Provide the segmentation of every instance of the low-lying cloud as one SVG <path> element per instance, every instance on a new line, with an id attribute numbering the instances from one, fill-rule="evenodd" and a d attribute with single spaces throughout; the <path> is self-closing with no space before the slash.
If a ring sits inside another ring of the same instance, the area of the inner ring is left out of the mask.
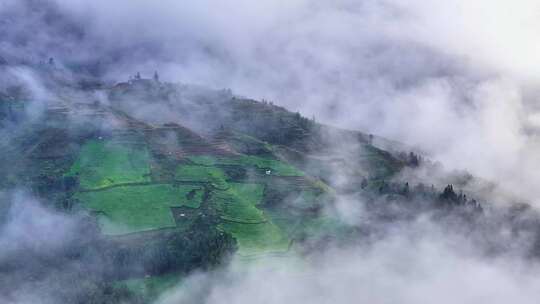
<path id="1" fill-rule="evenodd" d="M 521 195 L 538 207 L 540 168 L 538 130 L 540 123 L 537 101 L 540 66 L 540 4 L 535 1 L 475 1 L 455 0 L 433 3 L 418 0 L 316 1 L 199 1 L 195 2 L 126 0 L 111 1 L 53 0 L 2 0 L 0 9 L 0 57 L 11 63 L 36 65 L 53 57 L 57 65 L 82 70 L 114 83 L 140 71 L 147 77 L 157 69 L 165 80 L 231 88 L 236 94 L 266 99 L 324 122 L 386 136 L 422 150 L 451 169 L 465 169 L 477 176 L 500 183 L 501 189 Z M 284 302 L 339 303 L 366 302 L 380 303 L 457 302 L 532 303 L 540 295 L 537 264 L 523 257 L 521 244 L 533 242 L 529 237 L 514 239 L 511 231 L 499 230 L 492 236 L 501 242 L 516 243 L 516 249 L 497 257 L 487 257 L 473 240 L 459 233 L 449 232 L 428 221 L 404 226 L 369 247 L 352 245 L 346 248 L 332 248 L 291 269 L 267 264 L 235 267 L 211 274 L 205 273 L 188 277 L 181 287 L 164 296 L 158 303 Z M 26 228 L 43 234 L 55 222 L 66 220 L 60 215 L 45 216 L 42 209 L 30 204 L 12 215 L 34 215 L 52 222 L 19 220 L 13 232 L 6 225 L 0 238 L 6 245 L 0 255 L 9 255 L 10 246 L 41 246 L 26 241 Z M 31 84 L 34 98 L 51 99 L 32 72 L 20 67 L 9 70 L 13 80 Z M 63 241 L 68 235 L 58 235 Z"/>
<path id="2" fill-rule="evenodd" d="M 535 185 L 539 182 L 537 133 L 539 122 L 536 101 L 540 67 L 538 34 L 540 5 L 535 1 L 469 1 L 457 0 L 435 3 L 415 0 L 323 1 L 229 1 L 225 3 L 210 0 L 193 3 L 133 1 L 4 1 L 1 9 L 6 17 L 3 36 L 9 38 L 0 45 L 5 58 L 22 57 L 26 60 L 45 60 L 54 56 L 59 63 L 93 63 L 96 70 L 115 82 L 139 71 L 148 76 L 158 69 L 165 79 L 233 89 L 237 94 L 270 100 L 326 122 L 382 135 L 419 147 L 451 168 L 467 169 L 478 175 L 498 182 L 534 201 L 538 193 Z"/>
<path id="3" fill-rule="evenodd" d="M 260 264 L 241 262 L 220 273 L 202 273 L 193 275 L 182 282 L 181 287 L 168 291 L 156 304 L 186 303 L 203 303 L 207 304 L 227 302 L 234 303 L 379 303 L 423 303 L 427 302 L 448 303 L 476 303 L 480 302 L 501 303 L 515 302 L 520 303 L 534 303 L 540 294 L 538 274 L 538 265 L 507 255 L 488 258 L 477 251 L 477 246 L 464 236 L 441 230 L 439 225 L 424 222 L 400 227 L 394 234 L 378 241 L 372 246 L 352 246 L 345 248 L 328 250 L 299 265 L 285 259 Z"/>

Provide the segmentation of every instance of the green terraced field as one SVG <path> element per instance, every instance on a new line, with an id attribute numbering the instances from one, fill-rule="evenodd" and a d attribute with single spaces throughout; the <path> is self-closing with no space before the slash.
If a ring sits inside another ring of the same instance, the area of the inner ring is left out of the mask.
<path id="1" fill-rule="evenodd" d="M 203 194 L 203 188 L 196 186 L 176 186 L 164 184 L 157 185 L 123 186 L 98 191 L 86 192 L 82 192 L 75 194 L 75 198 L 82 202 L 84 207 L 99 213 L 98 219 L 101 225 L 102 232 L 107 235 L 116 235 L 172 227 L 176 226 L 175 221 L 170 208 L 183 206 L 193 208 L 199 208 Z"/>
<path id="2" fill-rule="evenodd" d="M 145 148 L 122 145 L 112 142 L 92 140 L 83 145 L 78 159 L 66 176 L 78 176 L 82 189 L 92 189 L 98 191 L 78 192 L 74 197 L 83 203 L 86 208 L 96 212 L 103 233 L 107 235 L 120 235 L 177 226 L 170 207 L 183 207 L 199 208 L 204 190 L 199 186 L 185 186 L 175 187 L 167 184 L 147 185 L 120 185 L 124 183 L 139 183 L 150 182 L 149 155 Z M 289 239 L 282 229 L 273 223 L 258 206 L 262 199 L 264 191 L 264 184 L 233 183 L 227 182 L 227 176 L 219 165 L 258 169 L 263 172 L 270 170 L 272 175 L 281 176 L 304 176 L 302 172 L 287 164 L 277 160 L 251 156 L 243 156 L 232 158 L 226 158 L 210 156 L 199 156 L 189 158 L 194 164 L 179 165 L 174 172 L 174 180 L 185 182 L 208 182 L 214 187 L 209 200 L 210 207 L 218 211 L 221 220 L 220 229 L 230 233 L 238 240 L 241 255 L 271 252 L 282 252 L 288 249 Z M 186 198 L 191 191 L 192 198 Z"/>
<path id="3" fill-rule="evenodd" d="M 254 156 L 243 155 L 238 157 L 230 158 L 219 158 L 211 156 L 193 156 L 188 158 L 196 164 L 208 166 L 225 165 L 234 165 L 246 167 L 253 167 L 263 171 L 270 170 L 272 175 L 281 176 L 304 176 L 304 173 L 292 166 L 278 160 L 271 159 Z"/>
<path id="4" fill-rule="evenodd" d="M 227 188 L 226 177 L 224 172 L 220 168 L 214 167 L 191 165 L 180 165 L 176 171 L 175 179 L 179 181 L 189 181 L 208 182 L 212 183 L 216 187 L 222 189 Z"/>
<path id="5" fill-rule="evenodd" d="M 257 206 L 261 201 L 263 194 L 264 190 L 264 186 L 260 184 L 236 183 L 230 183 L 229 193 L 232 193 L 253 205 Z"/>
<path id="6" fill-rule="evenodd" d="M 257 207 L 262 198 L 264 189 L 263 185 L 257 184 L 250 184 L 230 183 L 229 188 L 225 191 L 215 191 L 212 196 L 211 201 L 220 213 L 222 221 L 219 227 L 224 231 L 231 233 L 239 243 L 239 253 L 244 256 L 247 255 L 271 252 L 282 252 L 287 250 L 289 242 L 288 238 L 281 230 L 268 219 L 263 211 Z"/>
<path id="7" fill-rule="evenodd" d="M 241 256 L 245 256 L 261 254 L 273 252 L 284 252 L 288 250 L 289 242 L 290 242 L 285 233 L 276 225 L 271 222 L 268 222 L 260 224 L 244 224 L 224 221 L 219 227 L 224 231 L 233 234 L 239 245 L 239 253 Z"/>
<path id="8" fill-rule="evenodd" d="M 261 202 L 263 196 L 264 188 L 263 184 L 235 183 L 227 183 L 224 171 L 217 167 L 212 167 L 218 164 L 211 159 L 204 157 L 199 165 L 182 165 L 177 169 L 175 179 L 182 181 L 186 181 L 211 182 L 216 188 L 212 192 L 209 202 L 213 208 L 217 210 L 222 220 L 221 229 L 232 234 L 237 239 L 240 249 L 240 253 L 245 255 L 257 253 L 262 253 L 270 251 L 281 251 L 286 250 L 289 241 L 279 228 L 266 218 L 265 213 L 256 206 Z"/>
<path id="9" fill-rule="evenodd" d="M 266 219 L 262 211 L 256 207 L 262 198 L 264 187 L 259 184 L 250 184 L 230 183 L 227 190 L 221 191 L 214 191 L 211 201 L 219 211 L 221 215 L 221 218 L 227 221 L 238 222 L 250 224 L 255 223 L 262 223 L 266 221 Z"/>
<path id="10" fill-rule="evenodd" d="M 96 189 L 105 188 L 117 184 L 127 183 L 146 182 L 150 182 L 149 154 L 145 147 L 133 146 L 107 141 L 99 140 L 90 140 L 83 145 L 77 160 L 66 174 L 66 176 L 78 176 L 80 185 L 84 189 Z"/>

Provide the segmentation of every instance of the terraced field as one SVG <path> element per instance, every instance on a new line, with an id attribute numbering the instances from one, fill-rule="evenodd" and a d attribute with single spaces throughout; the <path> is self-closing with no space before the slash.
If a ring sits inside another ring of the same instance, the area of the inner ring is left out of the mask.
<path id="1" fill-rule="evenodd" d="M 86 208 L 95 213 L 103 233 L 107 235 L 122 235 L 187 225 L 196 218 L 210 211 L 217 213 L 219 219 L 218 228 L 231 234 L 239 244 L 239 255 L 250 256 L 272 252 L 286 252 L 291 244 L 291 235 L 281 221 L 280 225 L 274 222 L 275 216 L 269 213 L 262 204 L 267 188 L 275 186 L 275 181 L 280 180 L 299 195 L 295 200 L 298 208 L 308 209 L 321 191 L 320 187 L 305 179 L 305 174 L 294 167 L 277 159 L 247 155 L 224 156 L 220 155 L 191 155 L 186 158 L 187 162 L 175 162 L 156 163 L 143 139 L 126 141 L 118 138 L 108 139 L 91 139 L 83 145 L 78 158 L 65 176 L 78 178 L 79 190 L 72 196 Z M 253 178 L 235 179 L 229 175 L 231 168 L 236 170 L 251 171 L 257 175 Z M 152 180 L 151 176 L 165 176 L 155 171 L 164 168 L 173 173 L 166 179 Z"/>
<path id="2" fill-rule="evenodd" d="M 226 176 L 222 169 L 215 167 L 206 166 L 190 165 L 179 165 L 175 173 L 175 179 L 178 181 L 188 182 L 193 181 L 209 183 L 214 187 L 223 189 L 227 187 Z"/>
<path id="3" fill-rule="evenodd" d="M 257 208 L 263 197 L 264 186 L 259 184 L 250 184 L 230 183 L 228 190 L 219 190 L 214 192 L 211 198 L 211 202 L 220 213 L 222 221 L 219 228 L 233 235 L 237 240 L 239 244 L 239 254 L 244 256 L 269 252 L 282 251 L 286 251 L 290 241 L 282 231 L 272 221 L 266 214 L 264 210 Z"/>
<path id="4" fill-rule="evenodd" d="M 121 186 L 103 190 L 77 193 L 74 197 L 82 202 L 85 207 L 99 214 L 99 220 L 103 233 L 109 235 L 117 235 L 159 229 L 176 227 L 176 223 L 170 209 L 172 207 L 180 207 L 199 208 L 202 200 L 203 188 L 196 186 L 161 184 L 153 184 L 155 185 Z"/>
<path id="5" fill-rule="evenodd" d="M 255 156 L 245 155 L 234 157 L 224 158 L 226 157 L 202 156 L 197 156 L 189 157 L 190 160 L 195 163 L 200 165 L 213 166 L 234 165 L 256 169 L 269 175 L 282 176 L 302 176 L 305 174 L 292 166 L 277 160 Z"/>
<path id="6" fill-rule="evenodd" d="M 116 142 L 97 139 L 89 141 L 82 146 L 79 157 L 65 176 L 78 177 L 80 185 L 83 189 L 93 190 L 97 189 L 106 188 L 117 184 L 132 183 L 150 182 L 149 154 L 144 146 L 127 145 Z"/>
<path id="7" fill-rule="evenodd" d="M 289 241 L 279 228 L 268 219 L 263 210 L 258 208 L 263 196 L 265 185 L 252 183 L 240 183 L 229 181 L 223 170 L 214 163 L 207 161 L 211 158 L 203 157 L 204 162 L 199 165 L 181 165 L 177 168 L 175 179 L 183 181 L 192 181 L 207 182 L 213 187 L 208 200 L 208 207 L 217 211 L 221 220 L 220 229 L 233 235 L 238 240 L 241 255 L 253 254 L 268 251 L 282 251 L 287 249 Z M 231 166 L 231 161 L 226 164 Z M 242 166 L 236 163 L 237 166 Z"/>
<path id="8" fill-rule="evenodd" d="M 213 130 L 192 129 L 175 123 L 161 125 L 151 121 L 140 121 L 121 111 L 118 104 L 72 105 L 68 108 L 47 112 L 47 127 L 41 128 L 3 146 L 4 164 L 0 164 L 5 176 L 0 185 L 9 188 L 21 184 L 43 197 L 46 204 L 75 213 L 81 208 L 94 215 L 103 236 L 95 236 L 95 229 L 87 229 L 93 239 L 112 251 L 104 254 L 107 263 L 118 264 L 120 276 L 107 278 L 112 281 L 127 285 L 128 289 L 152 298 L 178 282 L 185 273 L 201 268 L 213 267 L 233 251 L 242 262 L 269 257 L 279 259 L 291 257 L 308 246 L 316 246 L 332 237 L 349 234 L 341 222 L 324 212 L 327 205 L 331 206 L 335 191 L 348 191 L 347 185 L 342 186 L 333 175 L 337 166 L 360 183 L 365 176 L 371 180 L 366 189 L 376 192 L 379 184 L 387 182 L 404 164 L 384 151 L 366 144 L 366 149 L 355 150 L 343 156 L 334 154 L 314 132 L 324 127 L 293 113 L 252 101 L 238 101 L 233 97 L 232 103 L 242 103 L 232 112 L 231 121 Z M 358 141 L 358 134 L 353 134 L 342 141 Z M 194 114 L 190 106 L 180 110 L 190 116 Z M 72 121 L 81 121 L 74 126 L 64 124 L 67 117 Z M 359 185 L 353 184 L 349 188 L 358 189 Z M 215 108 L 223 109 L 224 103 Z"/>
<path id="9" fill-rule="evenodd" d="M 131 145 L 119 141 L 94 139 L 87 142 L 82 147 L 78 158 L 65 176 L 72 177 L 78 177 L 80 189 L 73 197 L 80 202 L 82 206 L 96 213 L 103 233 L 107 235 L 120 235 L 132 233 L 167 228 L 172 228 L 177 225 L 170 208 L 177 207 L 199 208 L 202 200 L 204 190 L 202 186 L 196 185 L 153 183 L 150 177 L 150 157 L 143 142 Z"/>
<path id="10" fill-rule="evenodd" d="M 296 208 L 305 209 L 312 208 L 320 193 L 326 191 L 325 187 L 307 180 L 304 173 L 290 165 L 275 159 L 253 156 L 243 155 L 232 157 L 226 157 L 210 155 L 188 157 L 194 165 L 186 165 L 181 167 L 177 174 L 177 179 L 181 174 L 185 177 L 196 177 L 196 172 L 203 175 L 198 177 L 217 185 L 209 199 L 209 204 L 219 212 L 222 221 L 219 227 L 225 231 L 230 233 L 239 241 L 240 256 L 250 256 L 269 253 L 286 252 L 291 244 L 292 239 L 282 226 L 278 225 L 274 222 L 274 217 L 269 215 L 267 210 L 261 205 L 267 187 L 276 190 L 276 181 L 280 180 L 297 195 L 293 203 Z M 228 180 L 221 168 L 238 168 L 250 170 L 255 174 L 247 177 L 244 182 Z M 285 224 L 295 225 L 296 221 L 289 221 Z"/>
<path id="11" fill-rule="evenodd" d="M 249 257 L 271 253 L 283 253 L 287 251 L 290 243 L 290 240 L 280 227 L 279 227 L 270 220 L 264 223 L 254 224 L 236 223 L 238 222 L 225 221 L 220 224 L 220 228 L 232 234 L 237 240 L 239 244 L 239 250 L 238 254 L 243 257 Z"/>

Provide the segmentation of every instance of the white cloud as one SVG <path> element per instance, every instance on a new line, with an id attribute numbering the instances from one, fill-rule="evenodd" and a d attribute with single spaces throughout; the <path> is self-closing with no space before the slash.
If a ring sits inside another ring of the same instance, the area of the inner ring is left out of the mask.
<path id="1" fill-rule="evenodd" d="M 440 230 L 440 227 L 423 222 L 411 227 L 402 227 L 391 236 L 378 242 L 372 247 L 359 246 L 330 250 L 300 265 L 292 263 L 288 260 L 259 263 L 240 262 L 219 273 L 193 275 L 184 280 L 180 287 L 171 290 L 155 303 L 160 304 L 185 303 L 267 303 L 377 303 L 476 303 L 480 302 L 501 303 L 535 303 L 540 291 L 537 267 L 508 257 L 490 258 L 478 255 L 470 241 Z"/>

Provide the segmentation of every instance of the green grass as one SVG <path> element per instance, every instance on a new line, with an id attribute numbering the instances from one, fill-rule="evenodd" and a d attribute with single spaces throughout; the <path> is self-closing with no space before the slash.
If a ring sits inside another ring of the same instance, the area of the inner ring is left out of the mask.
<path id="1" fill-rule="evenodd" d="M 302 176 L 305 174 L 289 164 L 277 160 L 255 156 L 243 155 L 243 156 L 227 158 L 218 158 L 211 156 L 193 156 L 188 159 L 197 164 L 206 166 L 227 165 L 235 165 L 247 167 L 254 167 L 260 170 L 270 170 L 272 175 L 281 176 Z"/>
<path id="2" fill-rule="evenodd" d="M 217 210 L 222 221 L 219 227 L 224 231 L 232 234 L 238 242 L 240 254 L 247 255 L 272 251 L 282 251 L 287 249 L 288 243 L 288 239 L 284 233 L 275 225 L 267 219 L 263 211 L 257 208 L 262 199 L 264 190 L 264 186 L 260 184 L 236 183 L 228 183 L 224 173 L 221 169 L 213 166 L 216 165 L 213 158 L 202 157 L 198 163 L 199 165 L 182 165 L 177 169 L 175 179 L 189 181 L 201 181 L 210 182 L 217 187 L 212 193 L 209 203 Z"/>
<path id="3" fill-rule="evenodd" d="M 284 232 L 277 226 L 271 222 L 268 222 L 260 224 L 243 224 L 231 222 L 224 222 L 219 225 L 219 228 L 226 232 L 231 233 L 237 241 L 239 245 L 239 254 L 244 256 L 258 254 L 262 254 L 270 252 L 282 252 L 287 251 L 289 244 L 289 240 Z"/>
<path id="4" fill-rule="evenodd" d="M 117 184 L 135 182 L 150 182 L 149 154 L 146 148 L 124 145 L 117 143 L 100 140 L 90 140 L 83 145 L 77 160 L 66 174 L 66 176 L 79 176 L 80 186 L 84 189 L 97 189 L 106 187 Z"/>
<path id="5" fill-rule="evenodd" d="M 305 215 L 300 215 L 297 213 L 291 212 L 287 212 L 287 210 L 265 209 L 265 215 L 277 226 L 291 239 L 295 237 L 295 233 L 299 228 L 299 227 L 305 219 Z"/>
<path id="6" fill-rule="evenodd" d="M 264 190 L 264 186 L 260 184 L 236 183 L 230 183 L 229 191 L 235 194 L 239 197 L 246 201 L 248 201 L 253 205 L 257 205 L 261 202 Z"/>
<path id="7" fill-rule="evenodd" d="M 224 172 L 220 168 L 214 167 L 201 166 L 193 165 L 180 165 L 176 171 L 175 179 L 179 181 L 193 181 L 208 182 L 212 183 L 215 187 L 223 189 L 227 187 L 226 177 Z"/>
<path id="8" fill-rule="evenodd" d="M 172 227 L 176 226 L 175 221 L 170 208 L 184 206 L 194 208 L 199 208 L 202 198 L 203 188 L 194 186 L 177 186 L 163 184 L 159 185 L 127 186 L 122 186 L 109 189 L 91 192 L 82 192 L 75 194 L 75 198 L 82 202 L 83 206 L 93 211 L 98 212 L 98 220 L 101 226 L 102 232 L 107 235 L 118 235 Z M 192 197 L 188 194 L 194 194 Z"/>
<path id="9" fill-rule="evenodd" d="M 260 184 L 236 183 L 228 183 L 224 173 L 221 169 L 213 166 L 216 165 L 213 158 L 202 157 L 198 163 L 199 165 L 182 165 L 177 169 L 175 179 L 187 181 L 199 181 L 210 182 L 217 187 L 212 193 L 209 203 L 217 210 L 222 221 L 220 227 L 222 230 L 232 234 L 237 240 L 239 244 L 241 254 L 250 254 L 271 251 L 282 251 L 288 247 L 288 238 L 283 234 L 279 228 L 267 219 L 263 211 L 257 208 L 262 199 L 264 190 L 264 186 Z"/>
<path id="10" fill-rule="evenodd" d="M 228 190 L 218 191 L 214 191 L 210 200 L 220 213 L 222 219 L 229 221 L 248 223 L 262 223 L 266 221 L 266 219 L 262 211 L 256 207 L 262 199 L 264 188 L 261 184 L 250 184 L 230 183 Z"/>
<path id="11" fill-rule="evenodd" d="M 224 231 L 232 234 L 234 238 L 238 241 L 240 255 L 247 255 L 256 254 L 274 251 L 283 251 L 287 250 L 289 242 L 287 237 L 278 226 L 268 220 L 264 212 L 257 207 L 261 200 L 263 195 L 264 187 L 259 184 L 252 184 L 230 183 L 228 189 L 224 191 L 214 191 L 211 201 L 220 213 L 222 221 L 219 227 Z"/>

